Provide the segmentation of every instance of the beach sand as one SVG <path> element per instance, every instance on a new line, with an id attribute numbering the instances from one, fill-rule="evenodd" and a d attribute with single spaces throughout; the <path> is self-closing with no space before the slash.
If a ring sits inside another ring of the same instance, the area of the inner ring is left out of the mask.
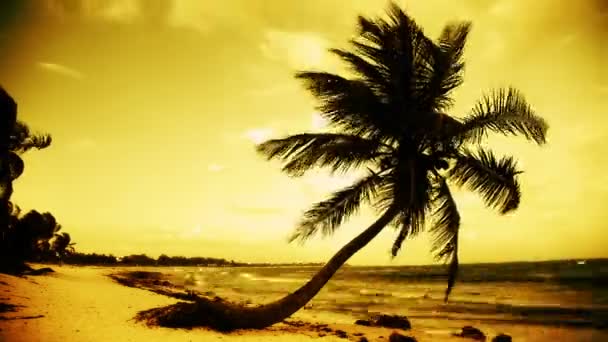
<path id="1" fill-rule="evenodd" d="M 279 324 L 268 329 L 259 331 L 239 331 L 228 334 L 220 333 L 201 328 L 187 330 L 183 329 L 151 328 L 131 320 L 138 311 L 177 302 L 176 300 L 139 289 L 120 286 L 105 275 L 119 270 L 108 268 L 53 266 L 55 273 L 41 276 L 21 278 L 0 274 L 0 297 L 2 302 L 18 306 L 17 311 L 2 314 L 9 319 L 0 321 L 0 341 L 19 342 L 43 341 L 47 342 L 62 341 L 221 341 L 246 341 L 250 342 L 275 341 L 347 341 L 345 339 L 330 335 L 319 337 L 317 332 L 307 328 Z M 360 332 L 369 337 L 384 335 L 386 341 L 392 330 L 381 328 L 371 328 L 337 324 L 330 327 L 334 329 L 341 329 L 351 333 Z M 301 319 L 306 317 L 294 317 Z"/>
<path id="2" fill-rule="evenodd" d="M 281 323 L 267 329 L 254 331 L 247 330 L 225 334 L 202 328 L 187 329 L 151 328 L 132 320 L 138 311 L 175 303 L 176 300 L 144 290 L 122 286 L 110 279 L 106 275 L 123 270 L 118 268 L 58 266 L 52 266 L 56 272 L 41 276 L 17 277 L 0 274 L 0 302 L 17 306 L 15 311 L 0 314 L 0 341 L 14 342 L 95 341 L 226 341 L 230 342 L 247 341 L 251 342 L 274 341 L 358 341 L 362 335 L 370 341 L 388 341 L 388 337 L 394 329 L 360 326 L 346 323 L 329 313 L 312 315 L 304 309 L 292 316 L 292 321 L 328 324 L 334 332 L 321 332 L 307 324 L 300 326 Z M 600 341 L 607 335 L 591 329 L 569 329 L 520 326 L 487 326 L 472 324 L 484 331 L 491 338 L 499 330 L 514 336 L 514 341 Z M 402 334 L 416 337 L 420 341 L 471 341 L 466 339 L 450 336 L 455 322 L 433 332 L 417 330 L 413 321 L 413 329 Z M 342 330 L 348 334 L 348 338 L 341 338 L 335 335 L 336 330 Z M 462 326 L 468 322 L 456 322 Z"/>

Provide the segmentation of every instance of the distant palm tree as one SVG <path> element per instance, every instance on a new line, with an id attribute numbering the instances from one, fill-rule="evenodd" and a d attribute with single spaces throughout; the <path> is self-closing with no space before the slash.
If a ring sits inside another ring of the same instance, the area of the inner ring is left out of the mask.
<path id="1" fill-rule="evenodd" d="M 512 157 L 499 158 L 479 144 L 489 132 L 511 135 L 521 135 L 539 144 L 544 144 L 548 124 L 535 113 L 518 91 L 512 88 L 496 90 L 484 96 L 463 120 L 447 114 L 453 103 L 453 90 L 463 83 L 463 51 L 471 26 L 468 22 L 448 24 L 435 42 L 427 38 L 411 18 L 395 4 L 390 4 L 387 19 L 371 19 L 359 17 L 359 36 L 351 42 L 353 50 L 330 50 L 350 65 L 353 76 L 349 78 L 325 72 L 299 72 L 296 77 L 303 80 L 319 102 L 318 109 L 331 126 L 332 133 L 304 133 L 267 141 L 258 146 L 257 150 L 269 159 L 278 159 L 284 162 L 283 171 L 292 176 L 301 176 L 311 168 L 326 167 L 337 173 L 364 168 L 367 174 L 347 188 L 338 191 L 306 212 L 289 241 L 304 241 L 318 233 L 330 235 L 364 203 L 370 203 L 382 213 L 376 221 L 336 253 L 313 278 L 296 291 L 275 302 L 253 308 L 226 308 L 214 310 L 209 303 L 199 305 L 200 321 L 213 314 L 221 317 L 232 328 L 268 326 L 289 317 L 314 297 L 341 266 L 389 225 L 396 226 L 398 232 L 392 247 L 392 256 L 397 254 L 406 238 L 415 236 L 424 231 L 429 213 L 433 220 L 430 231 L 434 236 L 433 250 L 437 258 L 450 262 L 446 300 L 455 282 L 458 266 L 458 245 L 460 216 L 448 184 L 463 186 L 479 193 L 487 205 L 504 214 L 515 210 L 520 202 L 520 188 L 517 180 L 518 170 Z"/>
<path id="2" fill-rule="evenodd" d="M 55 234 L 51 248 L 58 258 L 62 259 L 69 255 L 74 253 L 75 251 L 74 247 L 75 243 L 72 243 L 69 233 L 65 232 L 59 234 Z"/>

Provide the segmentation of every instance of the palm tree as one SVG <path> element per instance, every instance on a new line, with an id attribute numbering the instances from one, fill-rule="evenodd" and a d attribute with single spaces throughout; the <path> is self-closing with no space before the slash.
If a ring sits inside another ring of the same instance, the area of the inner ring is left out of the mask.
<path id="1" fill-rule="evenodd" d="M 297 311 L 316 295 L 342 265 L 389 225 L 396 227 L 398 232 L 392 247 L 392 256 L 397 254 L 406 238 L 413 237 L 424 231 L 428 217 L 433 218 L 429 231 L 434 235 L 433 251 L 437 258 L 449 262 L 446 301 L 454 284 L 458 268 L 458 244 L 460 216 L 449 185 L 463 186 L 480 194 L 486 204 L 504 214 L 514 210 L 519 206 L 521 194 L 517 176 L 520 172 L 513 157 L 498 157 L 491 151 L 481 147 L 480 143 L 489 132 L 510 135 L 521 135 L 539 144 L 544 144 L 548 125 L 543 119 L 535 114 L 520 92 L 512 88 L 496 90 L 485 95 L 463 120 L 447 114 L 453 103 L 453 90 L 463 83 L 463 51 L 471 26 L 468 22 L 448 24 L 435 42 L 427 38 L 411 18 L 395 4 L 390 4 L 387 19 L 358 18 L 359 36 L 351 41 L 352 50 L 331 50 L 351 67 L 351 78 L 324 72 L 299 72 L 296 77 L 304 82 L 318 101 L 318 109 L 333 129 L 330 133 L 304 133 L 267 141 L 257 146 L 257 150 L 269 159 L 284 161 L 283 171 L 292 176 L 300 176 L 317 167 L 326 167 L 335 172 L 345 172 L 363 168 L 367 174 L 351 185 L 334 193 L 305 212 L 290 240 L 302 242 L 319 233 L 329 236 L 364 203 L 369 203 L 380 211 L 378 219 L 336 253 L 313 278 L 296 291 L 275 302 L 252 308 L 245 308 L 205 301 L 189 306 L 183 304 L 142 314 L 140 318 L 151 318 L 167 325 L 176 325 L 179 311 L 187 317 L 188 323 L 196 322 L 223 328 L 260 328 L 279 322 Z"/>
<path id="2" fill-rule="evenodd" d="M 45 250 L 48 251 L 49 240 L 58 235 L 57 232 L 61 229 L 61 225 L 57 223 L 55 217 L 50 213 L 40 213 L 35 210 L 31 210 L 18 220 L 11 232 L 11 251 L 12 256 L 21 261 L 30 260 L 34 258 L 43 258 Z"/>
<path id="3" fill-rule="evenodd" d="M 69 255 L 74 254 L 75 250 L 73 246 L 76 244 L 71 242 L 71 237 L 68 232 L 64 232 L 59 234 L 55 234 L 51 248 L 52 250 L 60 260 Z"/>
<path id="4" fill-rule="evenodd" d="M 51 143 L 51 137 L 48 135 L 40 135 L 32 134 L 26 124 L 17 120 L 17 104 L 9 94 L 0 86 L 0 250 L 4 251 L 0 254 L 0 268 L 4 268 L 3 264 L 17 262 L 22 262 L 18 260 L 8 260 L 13 259 L 9 254 L 8 238 L 13 228 L 11 224 L 11 212 L 13 207 L 10 202 L 10 198 L 13 192 L 12 182 L 21 175 L 24 169 L 24 163 L 20 156 L 22 154 L 33 148 L 40 149 L 48 147 Z"/>

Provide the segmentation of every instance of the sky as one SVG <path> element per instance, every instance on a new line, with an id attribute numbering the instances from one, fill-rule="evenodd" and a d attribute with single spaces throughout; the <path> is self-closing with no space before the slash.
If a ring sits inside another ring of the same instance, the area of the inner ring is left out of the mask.
<path id="1" fill-rule="evenodd" d="M 315 238 L 300 246 L 286 241 L 304 209 L 354 180 L 356 175 L 331 176 L 319 170 L 299 179 L 282 175 L 279 163 L 267 161 L 255 152 L 255 143 L 292 133 L 323 130 L 325 124 L 315 111 L 315 102 L 293 75 L 298 70 L 344 71 L 344 66 L 326 52 L 329 47 L 343 47 L 354 34 L 357 15 L 375 16 L 385 11 L 388 2 L 373 0 L 311 0 L 307 1 L 191 0 L 8 0 L 0 3 L 0 83 L 18 101 L 20 118 L 36 131 L 51 133 L 54 142 L 48 149 L 25 154 L 26 170 L 15 182 L 12 200 L 24 210 L 50 211 L 71 235 L 79 251 L 123 255 L 136 253 L 218 257 L 251 262 L 323 262 L 374 220 L 375 213 L 365 208 L 330 238 Z M 456 194 L 462 218 L 460 262 L 485 262 L 571 258 L 608 257 L 608 231 L 605 205 L 608 201 L 608 129 L 608 67 L 608 1 L 602 0 L 412 0 L 399 2 L 429 36 L 436 37 L 447 22 L 471 19 L 473 27 L 465 55 L 467 65 L 464 85 L 455 93 L 456 103 L 451 114 L 462 118 L 487 89 L 511 85 L 521 90 L 537 112 L 550 122 L 549 143 L 541 148 L 521 138 L 491 138 L 487 143 L 499 153 L 514 155 L 525 172 L 520 178 L 523 196 L 519 210 L 505 217 L 486 207 L 476 195 L 459 190 Z M 398 258 L 390 258 L 390 247 L 397 232 L 389 227 L 348 262 L 352 264 L 424 264 L 433 262 L 427 234 L 407 241 Z"/>

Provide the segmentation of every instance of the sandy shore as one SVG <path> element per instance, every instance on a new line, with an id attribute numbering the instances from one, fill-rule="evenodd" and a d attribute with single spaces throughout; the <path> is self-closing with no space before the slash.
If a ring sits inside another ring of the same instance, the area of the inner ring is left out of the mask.
<path id="1" fill-rule="evenodd" d="M 0 313 L 0 341 L 18 342 L 93 341 L 227 341 L 235 342 L 240 341 L 260 342 L 265 341 L 358 341 L 363 335 L 370 341 L 387 341 L 393 329 L 360 326 L 346 323 L 329 313 L 312 315 L 304 309 L 292 318 L 298 321 L 327 324 L 333 332 L 324 333 L 310 327 L 281 324 L 259 331 L 242 331 L 226 334 L 199 328 L 189 330 L 161 328 L 151 328 L 131 320 L 138 311 L 175 303 L 176 300 L 144 290 L 122 286 L 111 280 L 106 275 L 120 270 L 109 268 L 54 266 L 56 272 L 48 275 L 22 278 L 0 274 L 0 303 L 15 305 L 16 311 Z M 489 327 L 472 323 L 491 337 L 499 330 L 507 332 L 514 337 L 514 341 L 600 341 L 607 336 L 604 332 L 585 329 L 573 331 L 568 329 L 518 326 Z M 453 331 L 453 324 L 446 324 L 446 329 L 432 332 L 417 330 L 413 321 L 414 329 L 403 334 L 416 337 L 420 341 L 471 341 L 449 335 Z M 348 338 L 341 338 L 335 335 L 336 330 L 347 332 Z"/>
<path id="2" fill-rule="evenodd" d="M 320 337 L 318 332 L 310 329 L 282 324 L 260 331 L 242 331 L 225 334 L 198 328 L 189 330 L 160 328 L 151 328 L 131 321 L 138 311 L 177 302 L 176 300 L 139 289 L 121 286 L 106 276 L 116 270 L 109 268 L 54 266 L 55 273 L 47 275 L 23 278 L 14 277 L 0 274 L 0 302 L 17 306 L 16 311 L 3 313 L 4 320 L 0 320 L 0 341 L 20 342 L 91 341 L 244 341 L 252 342 L 273 341 L 357 341 L 360 337 L 352 334 L 362 334 L 371 340 L 387 340 L 392 330 L 383 328 L 371 328 L 345 324 L 330 324 L 333 330 L 344 330 L 352 336 L 348 340 L 329 334 Z M 309 321 L 309 317 L 303 314 L 293 318 Z"/>

